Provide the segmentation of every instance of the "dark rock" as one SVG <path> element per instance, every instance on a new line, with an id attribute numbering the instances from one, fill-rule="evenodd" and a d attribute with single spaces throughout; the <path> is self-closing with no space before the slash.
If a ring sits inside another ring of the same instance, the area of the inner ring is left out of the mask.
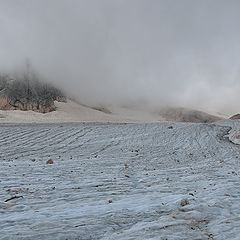
<path id="1" fill-rule="evenodd" d="M 52 159 L 50 159 L 45 163 L 48 164 L 53 164 L 54 163 Z"/>
<path id="2" fill-rule="evenodd" d="M 233 120 L 237 120 L 240 119 L 240 114 L 236 114 L 234 115 L 229 118 L 229 119 Z"/>

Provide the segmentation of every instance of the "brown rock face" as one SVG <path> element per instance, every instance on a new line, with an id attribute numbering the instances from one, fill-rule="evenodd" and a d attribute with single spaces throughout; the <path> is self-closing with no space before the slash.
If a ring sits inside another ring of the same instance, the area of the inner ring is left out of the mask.
<path id="1" fill-rule="evenodd" d="M 229 118 L 229 119 L 233 120 L 237 120 L 240 119 L 240 114 L 236 114 L 234 115 Z"/>
<path id="2" fill-rule="evenodd" d="M 54 103 L 54 101 L 66 102 L 66 97 L 63 92 L 50 84 L 45 82 L 42 82 L 38 76 L 28 69 L 27 73 L 17 76 L 13 78 L 8 75 L 2 75 L 0 71 L 0 110 L 15 110 L 30 111 L 34 111 L 42 113 L 47 113 L 56 110 Z"/>
<path id="3" fill-rule="evenodd" d="M 0 97 L 0 109 L 3 110 L 11 110 L 12 108 L 12 106 L 8 103 L 10 103 L 10 99 L 7 97 Z"/>
<path id="4" fill-rule="evenodd" d="M 46 113 L 57 110 L 56 109 L 56 108 L 53 100 L 49 101 L 30 101 L 26 99 L 16 100 L 11 100 L 10 98 L 6 97 L 0 97 L 0 109 L 3 110 L 16 110 L 29 111 L 33 111 L 42 113 Z"/>

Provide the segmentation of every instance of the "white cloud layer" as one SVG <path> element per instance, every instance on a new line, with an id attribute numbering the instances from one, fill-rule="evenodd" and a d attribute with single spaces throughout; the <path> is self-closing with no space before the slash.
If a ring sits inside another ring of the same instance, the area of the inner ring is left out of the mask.
<path id="1" fill-rule="evenodd" d="M 232 113 L 239 111 L 240 91 L 240 35 L 239 31 L 240 13 L 240 1 L 234 0 L 180 0 L 114 0 L 0 0 L 0 69 L 13 70 L 24 62 L 26 58 L 30 59 L 34 67 L 48 79 L 62 86 L 83 101 L 97 103 L 124 104 L 128 102 L 141 103 L 146 102 L 153 106 L 168 104 Z"/>

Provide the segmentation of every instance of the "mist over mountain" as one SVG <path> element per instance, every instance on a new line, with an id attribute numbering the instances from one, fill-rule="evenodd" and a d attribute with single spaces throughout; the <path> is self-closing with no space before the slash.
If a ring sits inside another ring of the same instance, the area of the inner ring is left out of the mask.
<path id="1" fill-rule="evenodd" d="M 115 0 L 50 0 L 46 1 L 32 0 L 0 0 L 0 28 L 1 32 L 0 45 L 0 71 L 17 72 L 24 68 L 25 60 L 29 58 L 36 70 L 50 82 L 55 84 L 72 96 L 87 104 L 143 105 L 150 108 L 158 108 L 164 106 L 177 106 L 193 108 L 206 111 L 223 112 L 229 114 L 233 114 L 239 111 L 240 73 L 239 69 L 240 55 L 240 37 L 238 24 L 240 20 L 239 10 L 240 2 L 233 0 L 194 1 L 190 0 L 179 1 L 175 0 L 166 1 L 156 0 Z"/>

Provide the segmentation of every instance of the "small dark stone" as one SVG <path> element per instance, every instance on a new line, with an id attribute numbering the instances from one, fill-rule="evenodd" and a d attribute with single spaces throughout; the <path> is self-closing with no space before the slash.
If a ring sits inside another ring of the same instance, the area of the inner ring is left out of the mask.
<path id="1" fill-rule="evenodd" d="M 54 163 L 52 159 L 50 159 L 45 163 L 48 164 L 53 164 Z"/>

